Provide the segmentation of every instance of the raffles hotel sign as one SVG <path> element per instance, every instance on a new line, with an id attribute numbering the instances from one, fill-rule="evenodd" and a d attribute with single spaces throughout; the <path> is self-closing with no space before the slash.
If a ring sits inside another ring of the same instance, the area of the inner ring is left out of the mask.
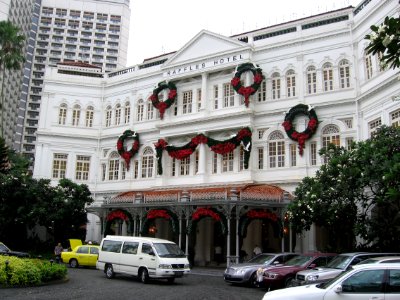
<path id="1" fill-rule="evenodd" d="M 247 53 L 245 54 L 239 54 L 227 56 L 224 56 L 203 61 L 198 62 L 193 64 L 184 65 L 170 69 L 164 72 L 164 77 L 171 77 L 179 75 L 183 75 L 187 73 L 202 71 L 224 65 L 229 65 L 233 64 L 234 65 L 239 64 L 250 56 Z"/>

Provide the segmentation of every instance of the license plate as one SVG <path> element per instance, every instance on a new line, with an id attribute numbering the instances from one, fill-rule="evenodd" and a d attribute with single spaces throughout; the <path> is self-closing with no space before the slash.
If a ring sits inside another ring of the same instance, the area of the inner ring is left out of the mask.
<path id="1" fill-rule="evenodd" d="M 182 271 L 174 271 L 174 274 L 177 276 L 183 276 L 184 272 Z"/>

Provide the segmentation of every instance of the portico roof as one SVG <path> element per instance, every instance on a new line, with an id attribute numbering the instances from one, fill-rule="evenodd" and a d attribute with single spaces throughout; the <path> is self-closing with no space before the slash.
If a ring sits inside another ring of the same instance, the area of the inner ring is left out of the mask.
<path id="1" fill-rule="evenodd" d="M 156 188 L 149 190 L 139 190 L 124 192 L 110 199 L 110 204 L 115 203 L 130 203 L 138 201 L 155 203 L 160 202 L 173 202 L 211 200 L 249 200 L 275 202 L 282 202 L 285 200 L 291 200 L 292 196 L 278 186 L 265 184 L 244 184 L 240 185 L 231 185 L 203 187 L 193 187 L 185 189 L 184 188 L 166 189 Z"/>

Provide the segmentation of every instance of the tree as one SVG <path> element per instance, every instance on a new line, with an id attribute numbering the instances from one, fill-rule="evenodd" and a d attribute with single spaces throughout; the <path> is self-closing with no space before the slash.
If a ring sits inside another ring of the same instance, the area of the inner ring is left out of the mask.
<path id="1" fill-rule="evenodd" d="M 0 125 L 1 125 L 1 136 L 4 137 L 4 90 L 5 78 L 6 70 L 16 70 L 21 68 L 21 64 L 25 61 L 23 54 L 24 45 L 25 37 L 20 33 L 20 29 L 11 22 L 9 21 L 0 21 L 0 68 L 2 80 L 1 95 L 0 93 L 1 103 L 1 109 L 2 113 L 1 117 L 2 121 Z"/>
<path id="2" fill-rule="evenodd" d="M 58 241 L 64 242 L 70 238 L 84 239 L 86 232 L 85 226 L 87 222 L 85 207 L 93 202 L 90 191 L 86 185 L 82 184 L 77 184 L 67 179 L 60 180 L 57 186 L 52 185 L 50 180 L 46 179 L 33 179 L 28 172 L 28 167 L 29 163 L 23 155 L 15 153 L 7 149 L 5 145 L 2 148 L 2 140 L 0 137 L 0 160 L 9 160 L 8 168 L 0 169 L 0 240 L 13 247 L 21 249 L 28 246 L 28 241 L 27 230 L 32 229 L 37 225 L 43 226 L 53 237 L 51 243 Z"/>
<path id="3" fill-rule="evenodd" d="M 370 41 L 366 49 L 368 54 L 370 53 L 374 54 L 379 53 L 381 54 L 380 58 L 382 67 L 384 67 L 387 65 L 392 68 L 400 68 L 400 18 L 390 17 L 386 17 L 383 23 L 378 26 L 374 25 L 371 26 L 372 33 L 367 35 L 364 37 Z"/>
<path id="4" fill-rule="evenodd" d="M 356 236 L 363 238 L 365 242 L 361 247 L 367 247 L 383 251 L 389 251 L 400 250 L 400 172 L 400 128 L 382 126 L 370 139 L 354 144 L 352 149 L 348 150 L 344 148 L 331 145 L 326 149 L 319 152 L 328 160 L 316 174 L 313 178 L 305 177 L 295 191 L 296 199 L 289 205 L 288 214 L 292 225 L 297 232 L 309 229 L 312 223 L 327 229 L 329 233 L 331 250 L 338 251 L 353 250 Z"/>

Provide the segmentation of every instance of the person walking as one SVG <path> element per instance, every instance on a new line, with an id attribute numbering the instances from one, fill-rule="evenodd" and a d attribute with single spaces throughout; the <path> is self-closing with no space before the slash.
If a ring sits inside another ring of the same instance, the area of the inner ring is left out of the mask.
<path id="1" fill-rule="evenodd" d="M 58 243 L 55 247 L 54 251 L 55 257 L 57 263 L 61 263 L 61 253 L 63 250 L 63 248 L 61 244 L 62 243 Z"/>
<path id="2" fill-rule="evenodd" d="M 256 256 L 262 253 L 261 248 L 257 245 L 255 245 L 255 248 L 253 250 L 253 256 Z"/>

